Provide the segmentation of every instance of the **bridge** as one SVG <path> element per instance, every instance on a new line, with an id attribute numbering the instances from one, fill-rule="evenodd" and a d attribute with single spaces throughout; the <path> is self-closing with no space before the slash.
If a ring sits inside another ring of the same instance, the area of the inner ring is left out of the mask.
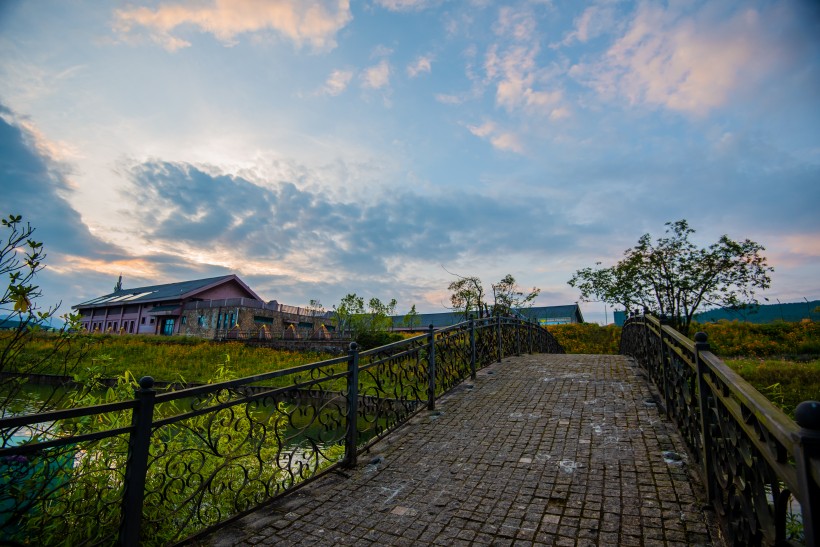
<path id="1" fill-rule="evenodd" d="M 799 406 L 796 423 L 777 410 L 708 351 L 707 340 L 690 341 L 653 317 L 633 317 L 624 327 L 620 356 L 568 356 L 544 328 L 507 317 L 471 321 L 361 353 L 354 345 L 347 356 L 285 370 L 176 391 L 157 393 L 150 378 L 143 378 L 133 400 L 0 420 L 0 539 L 11 542 L 229 545 L 252 544 L 396 544 L 717 545 L 724 541 L 735 545 L 817 544 L 820 527 L 820 410 L 815 402 Z"/>

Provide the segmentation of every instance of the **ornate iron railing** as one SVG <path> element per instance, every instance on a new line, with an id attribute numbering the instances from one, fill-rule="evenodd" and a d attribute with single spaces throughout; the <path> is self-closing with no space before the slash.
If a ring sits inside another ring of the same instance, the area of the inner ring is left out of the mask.
<path id="1" fill-rule="evenodd" d="M 436 398 L 482 367 L 514 352 L 564 352 L 544 328 L 515 319 L 494 318 L 470 321 L 395 343 L 360 353 L 353 343 L 347 356 L 235 380 L 162 393 L 155 392 L 151 377 L 141 379 L 134 399 L 109 404 L 0 419 L 0 541 L 44 544 L 170 544 L 195 536 L 242 515 L 334 467 L 355 465 L 359 453 L 424 408 L 435 409 Z"/>
<path id="2" fill-rule="evenodd" d="M 678 426 L 704 483 L 707 495 L 722 521 L 728 540 L 738 546 L 820 544 L 820 403 L 811 400 L 800 404 L 796 411 L 797 424 L 710 352 L 705 333 L 698 333 L 693 342 L 651 315 L 631 317 L 623 327 L 620 352 L 635 358 L 654 381 L 664 399 L 666 415 Z"/>

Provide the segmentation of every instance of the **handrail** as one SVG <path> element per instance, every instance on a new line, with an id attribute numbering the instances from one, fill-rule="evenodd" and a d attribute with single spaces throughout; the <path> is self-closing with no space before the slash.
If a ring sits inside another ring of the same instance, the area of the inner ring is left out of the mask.
<path id="1" fill-rule="evenodd" d="M 800 541 L 799 533 L 790 538 L 786 523 L 799 511 L 805 545 L 817 545 L 820 540 L 820 428 L 820 402 L 805 402 L 798 406 L 798 423 L 793 421 L 711 352 L 705 332 L 696 334 L 694 343 L 652 315 L 632 316 L 623 325 L 620 353 L 634 357 L 649 374 L 663 395 L 665 414 L 677 425 L 706 488 L 707 496 L 719 515 L 728 537 L 736 545 L 793 545 Z M 799 509 L 791 502 L 792 498 L 799 503 Z"/>
<path id="2" fill-rule="evenodd" d="M 337 466 L 355 466 L 358 454 L 424 409 L 435 409 L 436 399 L 482 367 L 523 350 L 562 353 L 563 349 L 545 328 L 516 319 L 488 317 L 437 330 L 431 327 L 426 334 L 361 352 L 354 343 L 346 356 L 207 385 L 161 393 L 155 392 L 152 378 L 142 377 L 131 401 L 0 419 L 0 542 L 35 543 L 73 543 L 71 534 L 89 534 L 80 538 L 83 542 L 129 545 L 174 543 L 199 535 L 239 517 Z"/>

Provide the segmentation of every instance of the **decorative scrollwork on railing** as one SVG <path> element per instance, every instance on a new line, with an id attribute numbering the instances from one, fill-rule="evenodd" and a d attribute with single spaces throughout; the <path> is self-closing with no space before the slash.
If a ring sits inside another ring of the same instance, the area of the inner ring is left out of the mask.
<path id="1" fill-rule="evenodd" d="M 401 424 L 478 369 L 523 349 L 525 336 L 527 350 L 564 352 L 545 329 L 516 320 L 487 319 L 470 322 L 360 353 L 352 348 L 348 356 L 253 376 L 164 393 L 154 392 L 152 378 L 142 378 L 136 392 L 131 384 L 120 385 L 122 402 L 37 415 L 0 419 L 0 541 L 43 544 L 169 544 L 191 537 L 276 497 L 338 463 L 355 464 L 355 453 Z"/>
<path id="2" fill-rule="evenodd" d="M 818 540 L 818 513 L 820 509 L 820 432 L 816 429 L 819 403 L 801 403 L 814 411 L 806 421 L 814 426 L 815 430 L 802 428 L 786 416 L 710 352 L 703 332 L 696 335 L 694 343 L 651 316 L 632 318 L 625 324 L 621 341 L 621 353 L 633 356 L 646 370 L 664 394 L 667 414 L 676 424 L 704 481 L 708 495 L 721 518 L 729 539 L 735 545 L 789 545 L 812 544 Z"/>

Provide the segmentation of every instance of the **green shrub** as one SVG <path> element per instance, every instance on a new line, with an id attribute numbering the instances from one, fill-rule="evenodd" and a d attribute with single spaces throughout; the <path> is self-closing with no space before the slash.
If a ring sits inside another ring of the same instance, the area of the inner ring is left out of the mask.
<path id="1" fill-rule="evenodd" d="M 795 323 L 779 322 L 767 324 L 757 324 L 734 321 L 721 321 L 714 323 L 694 324 L 690 331 L 692 338 L 697 331 L 706 332 L 712 352 L 723 358 L 738 357 L 754 357 L 820 355 L 820 322 L 799 322 Z"/>
<path id="2" fill-rule="evenodd" d="M 359 334 L 356 339 L 360 351 L 375 348 L 405 339 L 405 338 L 402 334 L 383 331 L 375 332 L 364 332 Z"/>
<path id="3" fill-rule="evenodd" d="M 547 326 L 549 331 L 565 349 L 567 354 L 618 354 L 621 334 L 621 328 L 613 325 L 601 326 L 594 323 L 575 323 L 570 324 Z"/>

